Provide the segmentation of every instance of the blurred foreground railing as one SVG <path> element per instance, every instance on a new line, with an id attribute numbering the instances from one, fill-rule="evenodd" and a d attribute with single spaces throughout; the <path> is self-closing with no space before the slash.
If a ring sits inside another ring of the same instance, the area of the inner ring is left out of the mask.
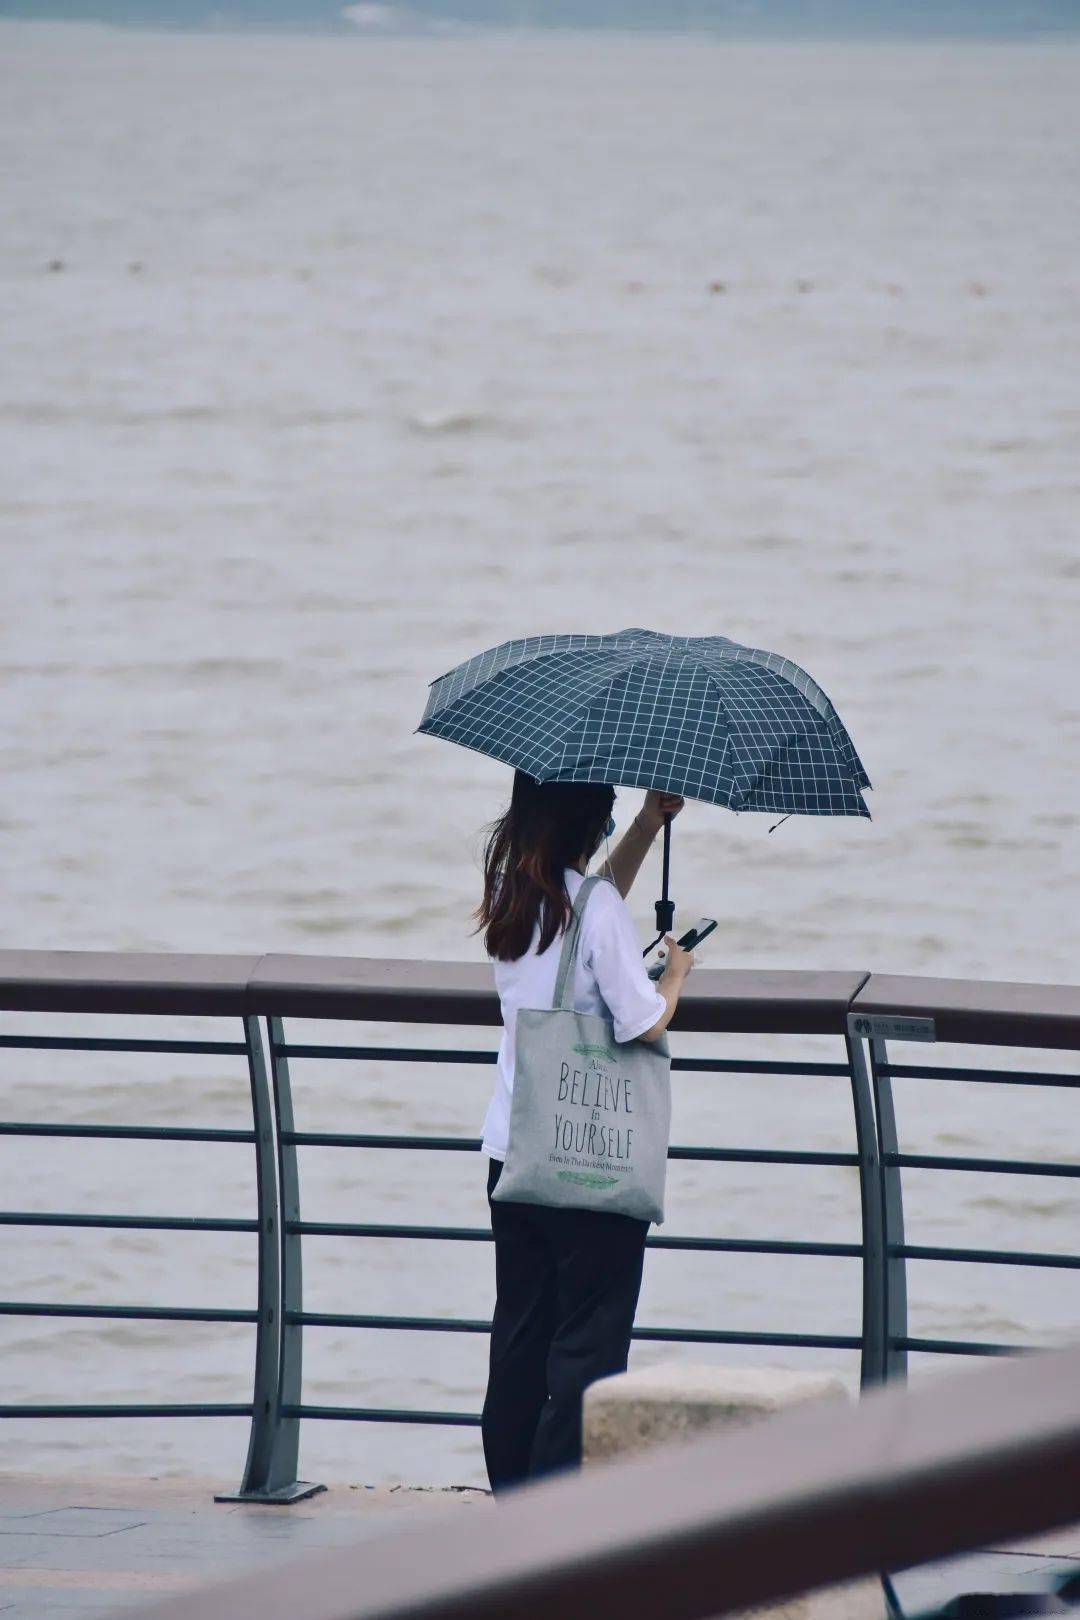
<path id="1" fill-rule="evenodd" d="M 442 1333 L 486 1334 L 487 1320 L 303 1311 L 302 1241 L 328 1237 L 490 1242 L 489 1228 L 311 1221 L 301 1218 L 298 1147 L 473 1153 L 481 1144 L 471 1137 L 303 1131 L 294 1121 L 289 1065 L 305 1059 L 456 1064 L 493 1063 L 495 1050 L 289 1042 L 285 1019 L 371 1021 L 426 1025 L 498 1025 L 499 1008 L 486 967 L 432 963 L 275 955 L 259 957 L 2 951 L 0 955 L 0 1011 L 76 1014 L 209 1015 L 239 1024 L 239 1039 L 202 1042 L 0 1033 L 0 1048 L 225 1055 L 245 1058 L 252 1100 L 252 1130 L 3 1121 L 0 1136 L 244 1144 L 255 1147 L 258 1205 L 251 1219 L 1 1210 L 0 1226 L 251 1233 L 258 1238 L 258 1294 L 254 1310 L 77 1304 L 61 1301 L 0 1300 L 0 1315 L 254 1324 L 255 1331 L 252 1403 L 29 1404 L 0 1406 L 0 1417 L 78 1418 L 91 1417 L 251 1416 L 248 1453 L 238 1497 L 288 1502 L 319 1488 L 296 1481 L 300 1421 L 306 1418 L 453 1425 L 477 1424 L 477 1415 L 461 1412 L 305 1404 L 301 1372 L 303 1330 L 328 1327 Z M 835 1037 L 836 1061 L 675 1058 L 675 1072 L 809 1076 L 848 1081 L 852 1107 L 852 1148 L 844 1153 L 733 1146 L 671 1146 L 671 1159 L 763 1164 L 848 1166 L 859 1171 L 861 1224 L 853 1242 L 654 1235 L 653 1249 L 843 1258 L 860 1261 L 862 1310 L 858 1331 L 842 1334 L 639 1326 L 637 1340 L 858 1351 L 864 1388 L 904 1374 L 908 1351 L 985 1356 L 1025 1348 L 1020 1345 L 919 1338 L 908 1335 L 905 1270 L 908 1259 L 1080 1270 L 1080 1256 L 909 1245 L 904 1242 L 902 1172 L 907 1167 L 1000 1174 L 1077 1177 L 1080 1163 L 903 1154 L 897 1140 L 891 1085 L 906 1078 L 1080 1087 L 1080 1076 L 1054 1071 L 897 1064 L 889 1058 L 890 1040 L 1080 1051 L 1080 988 L 887 977 L 858 972 L 697 971 L 688 983 L 675 1032 Z"/>
<path id="2" fill-rule="evenodd" d="M 185 1594 L 152 1611 L 153 1620 L 222 1620 L 243 1614 L 270 1620 L 585 1620 L 617 1613 L 621 1620 L 698 1620 L 745 1611 L 886 1569 L 896 1570 L 1058 1527 L 1080 1518 L 1080 1349 L 1047 1352 L 912 1389 L 879 1387 L 851 1408 L 819 1402 L 736 1432 L 726 1432 L 530 1486 L 501 1499 L 496 1527 L 487 1512 L 444 1514 L 429 1527 L 365 1540 L 354 1549 L 310 1555 L 282 1568 Z M 964 1614 L 1051 1612 L 1027 1607 L 989 1609 L 971 1604 Z"/>

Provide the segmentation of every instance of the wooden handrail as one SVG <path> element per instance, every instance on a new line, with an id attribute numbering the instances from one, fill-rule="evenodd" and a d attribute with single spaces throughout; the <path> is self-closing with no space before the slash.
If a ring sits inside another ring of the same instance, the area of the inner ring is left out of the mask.
<path id="1" fill-rule="evenodd" d="M 272 953 L 262 955 L 19 950 L 0 950 L 0 1010 L 19 1011 L 262 1015 L 496 1026 L 500 1010 L 487 964 Z M 939 1040 L 1080 1050 L 1080 987 L 871 974 L 861 971 L 792 971 L 734 969 L 697 969 L 688 982 L 674 1028 L 692 1032 L 844 1033 L 848 1013 L 933 1016 Z"/>
<path id="2" fill-rule="evenodd" d="M 1067 1049 L 1080 1049 L 1080 986 L 1035 983 L 949 979 L 881 974 L 872 974 L 854 1001 L 852 1010 L 871 1015 L 933 1017 L 938 1041 Z"/>

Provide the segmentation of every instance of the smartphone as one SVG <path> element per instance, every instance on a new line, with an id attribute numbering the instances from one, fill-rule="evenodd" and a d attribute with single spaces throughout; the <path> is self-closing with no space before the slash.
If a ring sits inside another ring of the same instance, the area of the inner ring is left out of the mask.
<path id="1" fill-rule="evenodd" d="M 695 926 L 676 941 L 680 947 L 689 950 L 693 950 L 718 927 L 717 920 L 703 917 L 699 919 Z"/>
<path id="2" fill-rule="evenodd" d="M 678 938 L 677 943 L 682 949 L 693 950 L 716 929 L 718 920 L 704 917 L 699 919 L 694 927 Z M 648 977 L 654 981 L 661 976 L 666 966 L 666 959 L 660 959 L 648 969 Z"/>

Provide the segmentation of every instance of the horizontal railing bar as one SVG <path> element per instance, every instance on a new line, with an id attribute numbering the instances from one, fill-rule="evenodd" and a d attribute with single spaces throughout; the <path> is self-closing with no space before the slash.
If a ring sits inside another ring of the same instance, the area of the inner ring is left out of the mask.
<path id="1" fill-rule="evenodd" d="M 672 1070 L 742 1074 L 784 1075 L 814 1077 L 822 1076 L 847 1078 L 849 1073 L 846 1064 L 835 1062 L 779 1061 L 697 1058 L 672 1058 Z"/>
<path id="2" fill-rule="evenodd" d="M 398 1150 L 409 1149 L 448 1151 L 478 1151 L 482 1144 L 479 1138 L 453 1137 L 408 1134 L 402 1135 L 359 1134 L 301 1131 L 285 1131 L 280 1134 L 283 1145 L 306 1146 L 325 1146 Z M 713 1162 L 740 1162 L 857 1167 L 858 1156 L 851 1153 L 756 1149 L 733 1149 L 675 1145 L 668 1149 L 668 1159 Z"/>
<path id="3" fill-rule="evenodd" d="M 273 1044 L 273 1051 L 277 1056 L 353 1060 L 385 1059 L 394 1062 L 471 1063 L 494 1063 L 499 1055 L 495 1049 L 441 1049 L 425 1047 L 344 1046 L 325 1044 L 284 1042 Z M 704 1072 L 848 1077 L 847 1067 L 843 1063 L 722 1059 L 685 1057 L 672 1059 L 672 1070 Z"/>
<path id="4" fill-rule="evenodd" d="M 889 1078 L 915 1078 L 1041 1086 L 1080 1087 L 1080 1075 L 1069 1075 L 1058 1072 L 988 1070 L 961 1067 L 895 1064 L 890 1063 L 877 1066 L 879 1075 Z"/>
<path id="5" fill-rule="evenodd" d="M 17 1226 L 80 1227 L 157 1230 L 212 1231 L 244 1233 L 258 1233 L 259 1227 L 257 1220 L 219 1218 L 107 1215 L 72 1213 L 65 1214 L 10 1211 L 0 1211 L 0 1225 Z"/>
<path id="6" fill-rule="evenodd" d="M 1042 1252 L 1030 1252 L 1003 1250 L 958 1249 L 954 1248 L 904 1244 L 889 1246 L 889 1254 L 909 1259 L 947 1262 L 978 1263 L 1066 1269 L 1080 1269 L 1080 1257 Z"/>
<path id="7" fill-rule="evenodd" d="M 858 1167 L 857 1154 L 828 1151 L 784 1150 L 698 1147 L 694 1146 L 672 1146 L 668 1152 L 668 1159 L 713 1162 L 728 1162 L 807 1166 Z"/>
<path id="8" fill-rule="evenodd" d="M 0 1316 L 47 1317 L 99 1320 L 166 1321 L 251 1325 L 257 1321 L 256 1311 L 205 1308 L 77 1305 L 45 1302 L 0 1301 Z M 862 1341 L 851 1335 L 824 1335 L 662 1327 L 634 1328 L 632 1338 L 644 1341 L 859 1349 Z M 487 1334 L 492 1328 L 489 1320 L 371 1315 L 330 1312 L 289 1312 L 288 1322 L 307 1326 L 375 1330 Z M 987 1260 L 987 1254 L 972 1250 L 970 1254 L 906 1251 L 914 1258 Z M 952 1341 L 921 1341 L 893 1340 L 898 1345 L 923 1348 Z M 1074 1268 L 1080 1266 L 1080 1260 L 1069 1261 Z M 1014 1347 L 1005 1346 L 1000 1348 L 1003 1353 Z M 1053 1264 L 1057 1257 L 1044 1257 Z"/>
<path id="9" fill-rule="evenodd" d="M 0 1126 L 0 1136 L 77 1138 L 94 1139 L 123 1139 L 202 1142 L 207 1143 L 253 1143 L 256 1137 L 252 1130 L 213 1128 L 102 1125 L 96 1124 L 56 1124 L 40 1122 L 2 1122 Z"/>
<path id="10" fill-rule="evenodd" d="M 859 1336 L 845 1335 L 804 1334 L 758 1331 L 679 1329 L 674 1328 L 644 1328 L 633 1332 L 633 1337 L 644 1341 L 686 1343 L 697 1343 L 825 1349 L 862 1350 L 862 1340 Z"/>
<path id="11" fill-rule="evenodd" d="M 241 1404 L 217 1403 L 161 1404 L 28 1404 L 0 1405 L 0 1418 L 137 1418 L 176 1417 L 250 1417 L 252 1413 L 252 1402 Z"/>
<path id="12" fill-rule="evenodd" d="M 209 1323 L 228 1323 L 253 1324 L 259 1319 L 256 1311 L 207 1308 L 132 1306 L 113 1306 L 51 1303 L 47 1302 L 0 1301 L 0 1316 L 54 1317 L 109 1320 L 190 1321 Z"/>
<path id="13" fill-rule="evenodd" d="M 312 1043 L 272 1042 L 271 1048 L 275 1056 L 291 1058 L 316 1058 L 332 1060 L 369 1060 L 384 1059 L 394 1062 L 425 1062 L 463 1064 L 497 1062 L 498 1053 L 496 1049 L 471 1049 L 354 1045 L 344 1046 L 333 1044 Z"/>
<path id="14" fill-rule="evenodd" d="M 1032 1353 L 1036 1347 L 971 1341 L 957 1341 L 910 1337 L 890 1338 L 890 1345 L 902 1349 L 919 1352 L 981 1356 L 999 1356 Z"/>
<path id="15" fill-rule="evenodd" d="M 228 1129 L 23 1122 L 0 1122 L 0 1136 L 153 1140 L 251 1144 L 256 1139 L 253 1130 Z M 395 1150 L 480 1151 L 480 1138 L 289 1131 L 281 1133 L 282 1144 L 300 1146 L 325 1146 Z M 740 1162 L 789 1165 L 857 1167 L 858 1157 L 852 1153 L 787 1150 L 713 1148 L 675 1145 L 668 1149 L 668 1159 L 707 1162 Z"/>
<path id="16" fill-rule="evenodd" d="M 324 1312 L 286 1312 L 285 1319 L 288 1324 L 318 1327 L 420 1332 L 436 1332 L 478 1334 L 490 1333 L 492 1324 L 490 1320 L 418 1317 Z"/>
<path id="17" fill-rule="evenodd" d="M 382 1237 L 400 1239 L 439 1239 L 447 1241 L 493 1242 L 493 1232 L 488 1228 L 466 1228 L 307 1221 L 286 1221 L 285 1230 L 288 1235 L 354 1237 Z"/>
<path id="18" fill-rule="evenodd" d="M 884 1153 L 882 1157 L 882 1164 L 904 1167 L 1020 1175 L 1080 1177 L 1080 1164 L 1063 1164 L 1047 1161 L 1028 1161 L 1004 1159 L 988 1159 L 941 1155 L 922 1155 L 903 1153 Z"/>
<path id="19" fill-rule="evenodd" d="M 641 1327 L 633 1329 L 632 1338 L 640 1341 L 690 1343 L 764 1345 L 858 1350 L 862 1346 L 860 1337 L 843 1335 L 816 1335 L 661 1327 Z M 483 1334 L 491 1332 L 491 1321 L 476 1319 L 430 1318 L 339 1313 L 297 1312 L 286 1314 L 287 1322 L 309 1326 L 398 1331 L 441 1332 Z"/>
<path id="20" fill-rule="evenodd" d="M 365 1223 L 290 1221 L 285 1224 L 286 1232 L 294 1235 L 461 1241 L 492 1241 L 493 1235 L 489 1228 L 444 1227 Z M 647 1237 L 646 1246 L 656 1248 L 716 1252 L 759 1253 L 856 1258 L 862 1255 L 861 1244 L 832 1244 L 777 1240 L 725 1239 L 720 1237 Z"/>
<path id="21" fill-rule="evenodd" d="M 281 1406 L 283 1417 L 326 1419 L 333 1420 L 479 1427 L 481 1421 L 480 1414 L 458 1412 L 318 1406 L 302 1404 Z"/>
<path id="22" fill-rule="evenodd" d="M 228 1041 L 198 1041 L 78 1037 L 59 1037 L 0 1035 L 0 1048 L 55 1050 L 81 1050 L 115 1052 L 145 1052 L 226 1055 L 245 1055 L 245 1043 Z"/>
<path id="23" fill-rule="evenodd" d="M 182 1321 L 248 1325 L 257 1322 L 257 1312 L 207 1308 L 75 1305 L 44 1302 L 0 1301 L 0 1316 L 52 1317 L 95 1320 Z M 860 1348 L 860 1338 L 842 1335 L 816 1335 L 663 1327 L 635 1328 L 633 1338 L 644 1341 L 725 1344 L 763 1344 L 821 1348 Z M 290 1323 L 316 1327 L 344 1327 L 352 1329 L 487 1334 L 492 1328 L 489 1320 L 309 1312 L 289 1313 L 286 1318 Z"/>
<path id="24" fill-rule="evenodd" d="M 786 1240 L 727 1239 L 657 1236 L 646 1239 L 647 1246 L 664 1249 L 697 1250 L 739 1253 L 753 1253 L 841 1258 L 862 1258 L 862 1244 L 830 1243 L 816 1243 Z"/>
<path id="25" fill-rule="evenodd" d="M 282 1131 L 279 1136 L 283 1145 L 385 1149 L 391 1150 L 410 1149 L 441 1151 L 463 1151 L 478 1152 L 482 1146 L 480 1138 L 406 1134 L 386 1135 L 367 1133 L 341 1133 L 310 1131 Z"/>

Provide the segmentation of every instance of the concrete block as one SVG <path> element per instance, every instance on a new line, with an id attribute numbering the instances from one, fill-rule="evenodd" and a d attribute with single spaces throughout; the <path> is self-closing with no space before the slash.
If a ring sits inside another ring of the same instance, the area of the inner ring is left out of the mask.
<path id="1" fill-rule="evenodd" d="M 583 1408 L 583 1462 L 590 1464 L 697 1437 L 705 1432 L 741 1428 L 793 1406 L 824 1400 L 840 1401 L 849 1398 L 845 1383 L 832 1375 L 773 1368 L 731 1367 L 670 1362 L 601 1380 L 586 1390 Z M 801 1596 L 781 1604 L 744 1612 L 748 1620 L 845 1620 L 885 1620 L 885 1603 L 879 1579 L 859 1580 Z"/>
<path id="2" fill-rule="evenodd" d="M 585 1392 L 583 1414 L 583 1458 L 586 1463 L 635 1452 L 668 1442 L 690 1439 L 707 1431 L 742 1427 L 791 1406 L 826 1399 L 845 1400 L 848 1392 L 841 1380 L 831 1375 L 778 1369 L 713 1366 L 671 1362 L 597 1381 Z"/>

